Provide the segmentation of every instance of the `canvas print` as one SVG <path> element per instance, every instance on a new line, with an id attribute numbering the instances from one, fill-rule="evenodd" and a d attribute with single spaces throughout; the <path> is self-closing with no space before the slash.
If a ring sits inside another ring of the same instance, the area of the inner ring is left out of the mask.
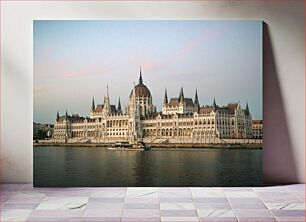
<path id="1" fill-rule="evenodd" d="M 254 20 L 87 20 L 34 20 L 33 25 L 34 92 L 33 140 L 34 186 L 39 187 L 103 186 L 107 187 L 126 186 L 174 186 L 262 186 L 262 151 L 263 147 L 262 90 L 262 22 Z"/>

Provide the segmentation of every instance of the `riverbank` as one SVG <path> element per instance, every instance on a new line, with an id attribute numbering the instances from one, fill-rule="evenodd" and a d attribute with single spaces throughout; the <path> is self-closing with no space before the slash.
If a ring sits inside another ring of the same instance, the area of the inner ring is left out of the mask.
<path id="1" fill-rule="evenodd" d="M 169 143 L 149 143 L 150 148 L 155 149 L 182 149 L 191 148 L 202 149 L 213 148 L 232 149 L 262 149 L 262 144 L 193 144 L 187 143 L 189 144 Z M 47 143 L 43 142 L 45 143 L 33 143 L 33 147 L 42 146 L 47 146 L 66 147 L 103 147 L 107 148 L 112 146 L 114 144 L 112 143 Z"/>

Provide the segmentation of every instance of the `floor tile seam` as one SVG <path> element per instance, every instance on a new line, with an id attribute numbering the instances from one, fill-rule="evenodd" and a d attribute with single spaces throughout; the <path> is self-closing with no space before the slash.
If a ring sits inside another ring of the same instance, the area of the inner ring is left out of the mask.
<path id="1" fill-rule="evenodd" d="M 31 213 L 27 216 L 25 220 L 27 221 L 29 219 L 33 213 L 35 209 L 36 208 L 32 209 L 31 208 Z"/>
<path id="2" fill-rule="evenodd" d="M 125 187 L 125 191 L 124 196 L 122 210 L 120 220 L 120 222 L 122 222 L 123 218 L 123 214 L 125 209 L 126 198 L 128 187 Z"/>
<path id="3" fill-rule="evenodd" d="M 85 212 L 88 206 L 90 198 L 91 198 L 93 192 L 93 188 L 91 186 L 90 191 L 90 193 L 88 197 L 88 199 L 82 214 L 81 219 L 82 221 L 86 220 L 84 218 Z"/>
<path id="4" fill-rule="evenodd" d="M 195 206 L 197 215 L 198 221 L 201 221 L 200 216 L 199 209 L 196 204 L 194 195 L 191 188 L 189 187 L 191 194 L 194 206 Z"/>
<path id="5" fill-rule="evenodd" d="M 285 192 L 280 192 L 283 193 L 288 194 L 293 196 L 297 198 L 298 199 L 300 199 L 300 197 L 295 194 L 295 193 L 285 186 L 284 185 L 285 190 L 288 190 Z"/>
<path id="6" fill-rule="evenodd" d="M 288 189 L 290 193 L 296 197 L 298 199 L 305 203 L 305 198 L 302 198 L 293 191 L 292 191 Z M 304 194 L 305 196 L 305 192 L 306 192 L 304 189 Z"/>
<path id="7" fill-rule="evenodd" d="M 41 199 L 37 205 L 34 209 L 32 209 L 31 213 L 27 216 L 26 220 L 28 220 L 36 209 L 40 204 L 46 197 L 45 193 L 42 199 L 41 197 Z M 22 187 L 26 185 L 25 183 Z"/>
<path id="8" fill-rule="evenodd" d="M 159 217 L 160 221 L 162 221 L 161 208 L 160 193 L 160 187 L 157 187 L 157 195 L 158 199 L 159 211 Z"/>
<path id="9" fill-rule="evenodd" d="M 267 209 L 276 221 L 280 221 L 278 219 L 269 208 L 268 206 L 258 194 L 258 197 L 266 207 Z"/>
<path id="10" fill-rule="evenodd" d="M 240 218 L 239 220 L 238 216 L 233 208 L 233 207 L 228 198 L 230 198 L 225 194 L 224 194 L 227 201 L 230 207 L 230 208 L 235 216 L 235 218 L 236 218 L 238 222 L 240 222 Z"/>
<path id="11" fill-rule="evenodd" d="M 3 204 L 3 206 L 1 206 L 1 210 L 7 203 L 8 205 L 8 201 L 12 198 L 8 198 Z M 0 199 L 1 199 L 1 198 L 0 197 Z"/>

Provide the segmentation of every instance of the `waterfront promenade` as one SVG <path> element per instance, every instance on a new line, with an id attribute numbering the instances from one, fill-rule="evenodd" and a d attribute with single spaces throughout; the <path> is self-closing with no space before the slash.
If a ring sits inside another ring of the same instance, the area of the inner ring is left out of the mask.
<path id="1" fill-rule="evenodd" d="M 230 143 L 148 143 L 146 144 L 150 146 L 150 148 L 166 148 L 164 149 L 178 148 L 182 149 L 187 148 L 199 148 L 197 149 L 206 148 L 221 148 L 234 149 L 232 148 L 250 149 L 254 148 L 257 149 L 262 148 L 262 144 L 259 140 L 248 141 L 248 143 L 245 141 L 236 140 L 234 141 L 230 141 Z M 34 142 L 32 146 L 53 146 L 74 147 L 110 147 L 114 144 L 113 142 L 95 143 L 91 142 L 83 143 L 54 143 L 49 140 L 40 140 L 38 142 Z"/>

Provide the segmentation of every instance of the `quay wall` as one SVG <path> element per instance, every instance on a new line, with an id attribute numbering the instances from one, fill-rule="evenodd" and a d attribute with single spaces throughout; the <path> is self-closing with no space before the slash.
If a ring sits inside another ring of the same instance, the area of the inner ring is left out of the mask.
<path id="1" fill-rule="evenodd" d="M 235 144 L 228 145 L 222 144 L 208 144 L 190 143 L 186 144 L 178 143 L 148 143 L 149 147 L 154 149 L 154 148 L 158 149 L 158 148 L 162 149 L 181 148 L 199 148 L 197 149 L 206 148 L 215 148 L 234 149 L 232 148 L 241 149 L 260 149 L 262 148 L 262 144 L 257 143 L 256 145 L 255 143 Z M 43 143 L 33 143 L 33 147 L 42 146 L 67 147 L 106 147 L 104 148 L 112 147 L 113 143 L 49 143 L 45 142 Z"/>

